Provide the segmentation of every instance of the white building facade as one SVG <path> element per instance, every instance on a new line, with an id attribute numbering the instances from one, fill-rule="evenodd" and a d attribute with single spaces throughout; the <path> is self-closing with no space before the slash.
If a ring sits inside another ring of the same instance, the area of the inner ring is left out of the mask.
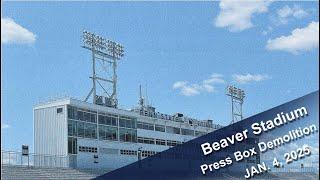
<path id="1" fill-rule="evenodd" d="M 64 162 L 66 167 L 87 168 L 99 168 L 113 170 L 134 162 L 140 158 L 144 158 L 165 150 L 188 141 L 192 139 L 220 128 L 221 126 L 213 124 L 211 120 L 197 120 L 186 117 L 179 113 L 173 116 L 155 112 L 155 108 L 150 106 L 142 107 L 132 110 L 124 110 L 98 105 L 77 100 L 70 98 L 66 98 L 41 104 L 34 107 L 34 150 L 36 154 L 46 154 L 64 156 L 68 156 L 70 161 Z"/>

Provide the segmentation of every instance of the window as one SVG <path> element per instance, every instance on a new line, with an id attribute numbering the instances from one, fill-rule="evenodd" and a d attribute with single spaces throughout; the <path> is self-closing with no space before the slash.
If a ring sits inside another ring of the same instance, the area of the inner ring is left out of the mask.
<path id="1" fill-rule="evenodd" d="M 153 155 L 157 153 L 154 151 L 142 151 L 142 154 L 141 152 L 142 157 L 148 157 Z"/>
<path id="2" fill-rule="evenodd" d="M 76 119 L 76 112 L 77 112 L 75 107 L 69 106 L 68 107 L 68 118 L 71 119 Z"/>
<path id="3" fill-rule="evenodd" d="M 77 139 L 75 138 L 69 137 L 68 140 L 68 153 L 73 154 L 77 154 Z"/>
<path id="4" fill-rule="evenodd" d="M 63 112 L 63 108 L 57 108 L 57 114 L 59 114 Z"/>
<path id="5" fill-rule="evenodd" d="M 194 136 L 194 131 L 189 129 L 181 129 L 181 134 L 183 135 L 187 135 Z"/>
<path id="6" fill-rule="evenodd" d="M 167 146 L 175 146 L 179 144 L 181 144 L 181 142 L 177 141 L 175 141 L 167 140 Z"/>
<path id="7" fill-rule="evenodd" d="M 136 123 L 135 119 L 126 119 L 126 117 L 120 117 L 119 121 L 119 125 L 120 127 L 133 128 L 135 129 L 136 127 Z"/>
<path id="8" fill-rule="evenodd" d="M 101 124 L 113 126 L 117 126 L 117 118 L 116 116 L 108 115 L 100 115 L 98 116 L 99 124 Z"/>
<path id="9" fill-rule="evenodd" d="M 91 111 L 89 112 L 82 111 L 78 110 L 77 113 L 77 119 L 81 121 L 92 122 L 92 123 L 96 123 L 96 112 Z"/>
<path id="10" fill-rule="evenodd" d="M 195 131 L 195 136 L 198 136 L 196 137 L 201 136 L 207 133 L 205 133 L 205 132 Z"/>
<path id="11" fill-rule="evenodd" d="M 99 139 L 106 140 L 117 140 L 117 128 L 115 127 L 106 126 L 102 125 L 99 125 Z"/>
<path id="12" fill-rule="evenodd" d="M 155 129 L 156 131 L 165 132 L 165 126 L 161 125 L 155 125 Z"/>
<path id="13" fill-rule="evenodd" d="M 85 137 L 85 131 L 84 126 L 84 122 L 77 122 L 78 131 L 77 135 L 78 133 L 78 137 Z"/>
<path id="14" fill-rule="evenodd" d="M 159 145 L 166 145 L 166 141 L 162 139 L 156 139 L 156 144 Z"/>
<path id="15" fill-rule="evenodd" d="M 137 151 L 131 150 L 120 150 L 120 154 L 125 155 L 137 155 Z"/>
<path id="16" fill-rule="evenodd" d="M 151 144 L 155 144 L 155 142 L 153 138 L 138 137 L 137 139 L 138 143 Z"/>
<path id="17" fill-rule="evenodd" d="M 167 133 L 178 134 L 180 134 L 180 128 L 173 127 L 169 126 L 167 126 L 166 129 Z"/>
<path id="18" fill-rule="evenodd" d="M 154 130 L 154 125 L 150 123 L 137 122 L 137 128 L 142 129 L 150 130 Z"/>
<path id="19" fill-rule="evenodd" d="M 77 136 L 77 121 L 69 120 L 68 121 L 68 135 L 71 136 Z"/>
<path id="20" fill-rule="evenodd" d="M 93 153 L 97 153 L 97 148 L 95 147 L 79 146 L 79 152 L 86 152 Z"/>
<path id="21" fill-rule="evenodd" d="M 120 135 L 120 141 L 129 142 L 135 142 L 137 141 L 137 137 L 136 134 L 137 134 L 136 130 L 130 129 L 120 128 L 119 137 Z"/>
<path id="22" fill-rule="evenodd" d="M 86 138 L 91 138 L 96 139 L 97 137 L 97 132 L 96 128 L 97 129 L 95 124 L 88 123 L 84 123 L 85 137 Z"/>

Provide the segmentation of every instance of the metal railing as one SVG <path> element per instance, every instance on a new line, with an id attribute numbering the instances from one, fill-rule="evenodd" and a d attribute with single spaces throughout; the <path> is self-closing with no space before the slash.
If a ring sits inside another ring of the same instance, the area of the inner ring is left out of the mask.
<path id="1" fill-rule="evenodd" d="M 75 155 L 68 155 L 62 156 L 58 155 L 54 155 L 38 154 L 30 153 L 27 155 L 23 155 L 22 152 L 10 151 L 6 151 L 2 150 L 1 153 L 1 165 L 14 166 L 24 166 L 45 167 L 59 167 L 63 168 L 64 167 L 68 167 L 72 166 L 75 162 Z"/>

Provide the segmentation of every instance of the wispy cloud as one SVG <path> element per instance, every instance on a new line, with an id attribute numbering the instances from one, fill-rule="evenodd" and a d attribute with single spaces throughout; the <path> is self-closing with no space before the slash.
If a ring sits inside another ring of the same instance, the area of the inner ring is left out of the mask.
<path id="1" fill-rule="evenodd" d="M 268 26 L 267 29 L 262 31 L 262 35 L 266 35 L 272 32 L 273 30 L 274 29 L 270 26 Z"/>
<path id="2" fill-rule="evenodd" d="M 30 44 L 34 43 L 36 39 L 36 35 L 20 25 L 16 23 L 13 19 L 9 18 L 1 18 L 1 42 L 7 44 L 11 43 L 22 44 Z"/>
<path id="3" fill-rule="evenodd" d="M 293 18 L 294 19 L 300 19 L 306 17 L 308 14 L 308 12 L 303 9 L 300 6 L 296 5 L 292 6 L 294 7 L 290 7 L 287 5 L 277 11 L 277 14 L 278 18 L 276 19 L 278 23 L 283 24 L 287 24 L 289 20 Z"/>
<path id="4" fill-rule="evenodd" d="M 238 1 L 222 0 L 219 5 L 220 9 L 220 13 L 219 14 L 215 20 L 215 26 L 220 27 L 227 27 L 230 31 L 235 32 L 243 31 L 244 30 L 252 27 L 253 25 L 251 20 L 254 14 L 264 13 L 268 11 L 268 6 L 270 3 L 270 1 Z"/>
<path id="5" fill-rule="evenodd" d="M 198 95 L 202 92 L 206 92 L 211 93 L 215 91 L 215 86 L 213 85 L 218 84 L 225 83 L 224 78 L 223 80 L 223 75 L 219 74 L 212 74 L 210 77 L 210 78 L 204 80 L 200 83 L 191 83 L 191 84 L 187 81 L 178 81 L 173 84 L 173 89 L 177 89 L 180 90 L 180 93 L 185 96 L 193 96 Z"/>
<path id="6" fill-rule="evenodd" d="M 232 76 L 234 81 L 238 82 L 236 83 L 245 84 L 251 82 L 258 82 L 266 80 L 272 78 L 268 75 L 264 74 L 251 74 L 247 73 L 249 74 L 235 74 Z"/>
<path id="7" fill-rule="evenodd" d="M 307 27 L 294 29 L 289 36 L 283 36 L 273 39 L 269 39 L 267 43 L 266 48 L 269 50 L 278 50 L 285 51 L 289 52 L 293 54 L 298 54 L 299 52 L 312 50 L 313 49 L 319 47 L 319 22 L 311 22 Z"/>
<path id="8" fill-rule="evenodd" d="M 10 125 L 3 123 L 1 123 L 1 129 L 7 129 L 11 127 Z"/>

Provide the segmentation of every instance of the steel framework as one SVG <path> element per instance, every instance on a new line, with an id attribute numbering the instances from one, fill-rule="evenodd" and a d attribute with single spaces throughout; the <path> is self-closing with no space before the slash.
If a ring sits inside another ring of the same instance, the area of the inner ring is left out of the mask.
<path id="1" fill-rule="evenodd" d="M 117 62 L 124 54 L 123 46 L 115 42 L 108 40 L 95 34 L 86 31 L 83 32 L 82 40 L 83 44 L 82 47 L 91 51 L 92 55 L 92 76 L 90 77 L 92 80 L 92 88 L 89 93 L 85 99 L 87 102 L 92 94 L 92 99 L 94 104 L 105 105 L 105 106 L 117 108 L 118 104 L 117 95 L 117 75 L 116 70 L 117 66 Z M 98 84 L 100 88 L 96 88 Z"/>
<path id="2" fill-rule="evenodd" d="M 226 95 L 231 97 L 232 107 L 231 106 L 232 117 L 231 124 L 232 124 L 239 121 L 243 119 L 243 117 L 242 106 L 244 101 L 245 95 L 244 91 L 240 89 L 235 87 L 236 86 L 228 86 L 227 89 Z"/>

